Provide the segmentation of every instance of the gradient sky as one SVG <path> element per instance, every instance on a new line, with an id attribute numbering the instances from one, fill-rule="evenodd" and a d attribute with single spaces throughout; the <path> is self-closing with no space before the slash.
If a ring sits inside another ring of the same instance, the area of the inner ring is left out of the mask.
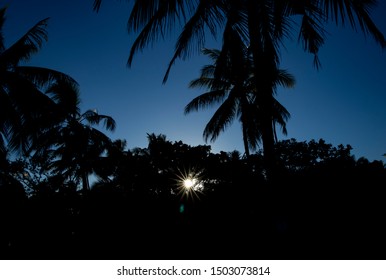
<path id="1" fill-rule="evenodd" d="M 213 152 L 238 150 L 244 153 L 241 130 L 237 121 L 213 143 L 205 143 L 202 137 L 203 129 L 215 109 L 184 115 L 183 111 L 186 104 L 202 92 L 188 88 L 188 83 L 199 76 L 199 69 L 209 61 L 198 53 L 183 61 L 177 61 L 166 85 L 162 85 L 163 76 L 173 52 L 175 40 L 170 38 L 164 42 L 158 42 L 135 57 L 131 68 L 125 66 L 134 35 L 128 35 L 126 25 L 130 10 L 127 1 L 104 0 L 99 14 L 92 11 L 93 0 L 16 0 L 0 1 L 0 5 L 8 4 L 7 20 L 4 26 L 5 45 L 9 46 L 40 20 L 50 17 L 48 29 L 49 39 L 40 52 L 32 58 L 28 65 L 48 67 L 69 74 L 80 84 L 82 110 L 97 109 L 99 113 L 112 116 L 117 121 L 117 130 L 109 135 L 114 139 L 127 139 L 128 148 L 147 147 L 147 133 L 165 134 L 170 141 L 181 141 L 190 145 L 210 144 Z M 339 144 L 351 144 L 356 159 L 363 156 L 371 160 L 385 160 L 386 146 L 386 53 L 372 39 L 354 31 L 350 27 L 340 28 L 333 25 L 327 27 L 329 35 L 320 53 L 322 68 L 318 71 L 312 65 L 313 56 L 304 53 L 296 38 L 288 43 L 282 53 L 282 66 L 295 76 L 297 83 L 294 89 L 279 90 L 277 98 L 292 114 L 287 126 L 288 136 L 279 135 L 280 139 L 294 138 L 300 141 L 322 138 L 335 146 Z M 373 19 L 386 36 L 386 1 L 380 1 L 379 5 L 373 14 Z M 219 48 L 221 40 L 208 38 L 206 48 Z"/>

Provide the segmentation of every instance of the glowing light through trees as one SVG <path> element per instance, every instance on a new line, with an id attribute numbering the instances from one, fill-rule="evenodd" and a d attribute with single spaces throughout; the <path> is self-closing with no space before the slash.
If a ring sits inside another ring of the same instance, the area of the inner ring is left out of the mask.
<path id="1" fill-rule="evenodd" d="M 184 198 L 185 197 L 189 199 L 193 199 L 194 197 L 199 198 L 199 194 L 203 192 L 204 188 L 202 177 L 202 170 L 198 171 L 197 171 L 193 169 L 187 170 L 182 171 L 178 169 L 177 179 L 177 183 L 178 195 L 179 195 Z"/>
<path id="2" fill-rule="evenodd" d="M 195 186 L 195 185 L 197 182 L 198 181 L 194 178 L 188 178 L 183 181 L 183 185 L 185 189 L 190 189 Z"/>

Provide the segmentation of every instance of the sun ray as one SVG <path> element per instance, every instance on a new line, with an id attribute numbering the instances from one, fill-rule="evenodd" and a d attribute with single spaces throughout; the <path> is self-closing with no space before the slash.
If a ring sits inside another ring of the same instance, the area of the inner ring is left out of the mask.
<path id="1" fill-rule="evenodd" d="M 189 168 L 188 170 L 184 169 L 183 170 L 179 169 L 176 175 L 176 182 L 178 193 L 181 197 L 181 198 L 192 199 L 192 200 L 196 198 L 200 199 L 199 195 L 203 193 L 204 187 L 202 177 L 202 170 L 197 170 L 193 168 Z"/>

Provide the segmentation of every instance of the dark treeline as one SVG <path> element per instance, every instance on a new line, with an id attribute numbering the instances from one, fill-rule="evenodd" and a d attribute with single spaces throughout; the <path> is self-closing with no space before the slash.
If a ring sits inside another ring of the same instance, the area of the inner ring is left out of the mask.
<path id="1" fill-rule="evenodd" d="M 0 250 L 2 258 L 11 259 L 222 259 L 337 259 L 363 259 L 384 258 L 386 249 L 384 221 L 384 206 L 386 171 L 382 161 L 369 162 L 366 158 L 355 159 L 350 152 L 352 147 L 340 145 L 335 147 L 322 141 L 297 142 L 293 139 L 278 142 L 275 148 L 279 157 L 277 161 L 280 171 L 274 182 L 267 183 L 264 177 L 262 155 L 258 153 L 246 159 L 238 151 L 230 152 L 211 153 L 210 146 L 190 146 L 181 142 L 169 142 L 164 135 L 150 134 L 148 148 L 125 149 L 123 141 L 115 141 L 111 150 L 92 164 L 96 166 L 91 189 L 85 192 L 82 187 L 82 180 L 61 179 L 55 174 L 43 171 L 46 162 L 30 158 L 15 161 L 5 160 L 2 164 L 2 171 L 0 181 L 0 208 L 1 221 Z M 183 187 L 183 178 L 197 178 L 190 191 Z"/>

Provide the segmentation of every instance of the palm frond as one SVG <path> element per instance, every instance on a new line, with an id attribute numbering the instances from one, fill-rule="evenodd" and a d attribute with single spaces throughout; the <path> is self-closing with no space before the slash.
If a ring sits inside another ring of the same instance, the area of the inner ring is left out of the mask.
<path id="1" fill-rule="evenodd" d="M 36 53 L 42 47 L 42 42 L 47 40 L 47 34 L 46 27 L 48 23 L 48 18 L 40 21 L 34 26 L 24 35 L 10 47 L 2 52 L 0 55 L 0 65 L 4 65 L 6 67 L 13 67 L 18 65 L 22 61 L 28 61 L 32 54 Z"/>
<path id="2" fill-rule="evenodd" d="M 105 134 L 99 130 L 95 128 L 90 128 L 90 139 L 93 144 L 88 148 L 96 149 L 95 151 L 97 152 L 98 156 L 112 143 L 110 138 Z"/>
<path id="3" fill-rule="evenodd" d="M 4 23 L 6 19 L 5 14 L 7 10 L 7 7 L 4 7 L 0 9 L 0 53 L 4 51 L 5 47 L 5 45 L 3 33 L 3 29 Z"/>
<path id="4" fill-rule="evenodd" d="M 225 1 L 227 5 L 224 9 L 224 13 L 226 14 L 226 18 L 227 20 L 225 29 L 230 29 L 227 27 L 231 27 L 238 35 L 244 42 L 249 42 L 248 19 L 248 12 L 244 1 Z"/>
<path id="5" fill-rule="evenodd" d="M 277 122 L 281 127 L 282 129 L 282 133 L 285 135 L 287 135 L 286 123 L 287 123 L 290 117 L 290 114 L 286 108 L 280 103 L 275 99 L 273 101 L 274 110 L 273 111 L 273 124 L 274 126 Z"/>
<path id="6" fill-rule="evenodd" d="M 210 89 L 213 91 L 220 90 L 224 91 L 228 91 L 232 86 L 232 85 L 229 81 L 225 80 L 219 80 L 212 78 L 204 77 L 200 77 L 200 78 L 193 80 L 189 83 L 189 88 L 203 88 Z"/>
<path id="7" fill-rule="evenodd" d="M 19 113 L 23 113 L 23 109 L 26 112 L 45 112 L 50 109 L 53 104 L 52 100 L 39 89 L 34 83 L 15 72 L 3 72 L 3 77 L 7 82 L 7 93 L 10 98 L 16 107 L 20 109 Z"/>
<path id="8" fill-rule="evenodd" d="M 210 77 L 214 77 L 214 74 L 216 70 L 216 66 L 214 65 L 206 65 L 202 67 L 200 71 L 200 74 L 202 78 Z"/>
<path id="9" fill-rule="evenodd" d="M 280 69 L 278 69 L 277 72 L 277 78 L 275 82 L 278 85 L 282 86 L 286 88 L 293 88 L 295 85 L 296 81 L 295 77 L 286 70 Z"/>
<path id="10" fill-rule="evenodd" d="M 180 12 L 184 14 L 184 7 L 183 1 L 179 0 L 155 1 L 141 0 L 143 1 L 136 1 L 129 17 L 128 24 L 127 24 L 129 32 L 137 32 L 141 27 L 142 29 L 131 47 L 129 57 L 127 62 L 128 66 L 131 66 L 134 56 L 137 52 L 142 50 L 150 44 L 161 38 L 163 39 L 167 33 L 171 30 L 179 16 Z"/>
<path id="11" fill-rule="evenodd" d="M 2 159 L 6 158 L 7 151 L 6 144 L 6 138 L 0 130 L 0 156 Z"/>
<path id="12" fill-rule="evenodd" d="M 97 12 L 99 12 L 102 2 L 102 0 L 94 0 L 93 6 L 93 10 Z"/>
<path id="13" fill-rule="evenodd" d="M 186 114 L 187 114 L 193 111 L 198 111 L 201 109 L 205 109 L 219 103 L 223 101 L 227 94 L 226 91 L 222 90 L 215 90 L 213 91 L 207 92 L 195 98 L 190 102 L 186 105 L 184 112 Z"/>
<path id="14" fill-rule="evenodd" d="M 182 0 L 155 0 L 141 0 L 135 2 L 130 14 L 129 19 L 127 25 L 129 32 L 137 32 L 155 18 L 157 18 L 158 23 L 163 26 L 163 31 L 169 29 L 175 25 L 175 20 L 182 21 L 185 19 L 187 13 L 189 13 L 193 10 L 194 2 L 189 1 L 189 4 Z"/>
<path id="15" fill-rule="evenodd" d="M 195 79 L 190 82 L 188 86 L 190 88 L 211 88 L 211 87 L 213 84 L 213 78 L 201 77 L 196 79 Z"/>
<path id="16" fill-rule="evenodd" d="M 218 138 L 219 134 L 227 129 L 233 122 L 236 116 L 237 112 L 237 101 L 234 99 L 229 99 L 229 98 L 224 101 L 216 111 L 206 126 L 203 133 L 204 140 L 207 141 L 210 137 L 210 141 L 213 142 Z"/>
<path id="17" fill-rule="evenodd" d="M 6 123 L 8 121 L 13 118 L 14 106 L 6 90 L 2 87 L 0 87 L 0 131 Z"/>
<path id="18" fill-rule="evenodd" d="M 377 43 L 378 43 L 384 48 L 386 47 L 386 43 L 385 38 L 381 31 L 377 28 L 375 24 L 372 20 L 370 16 L 372 9 L 376 7 L 378 1 L 372 0 L 355 1 L 353 0 L 349 1 L 341 0 L 324 0 L 324 10 L 327 16 L 327 17 L 331 17 L 338 25 L 341 21 L 342 25 L 344 25 L 347 18 L 352 28 L 356 29 L 358 23 L 360 28 L 365 34 L 371 34 Z"/>
<path id="19" fill-rule="evenodd" d="M 223 14 L 219 11 L 219 7 L 213 3 L 220 0 L 200 0 L 195 13 L 188 21 L 185 25 L 177 41 L 174 54 L 167 68 L 166 72 L 164 76 L 163 83 L 166 83 L 171 69 L 177 59 L 185 59 L 192 53 L 196 52 L 200 52 L 203 48 L 205 44 L 205 27 L 209 28 L 209 29 L 213 36 L 215 36 L 218 25 L 223 19 Z"/>
<path id="20" fill-rule="evenodd" d="M 23 77 L 27 79 L 33 83 L 40 88 L 48 86 L 55 82 L 65 83 L 69 85 L 74 88 L 76 88 L 80 85 L 70 76 L 59 71 L 53 70 L 48 68 L 32 66 L 17 66 L 14 71 Z"/>
<path id="21" fill-rule="evenodd" d="M 55 107 L 55 103 L 48 96 L 43 93 L 30 81 L 13 72 L 4 72 L 3 77 L 7 82 L 7 93 L 9 100 L 13 106 L 13 118 L 11 114 L 7 119 L 12 122 L 11 124 L 10 137 L 12 138 L 10 141 L 10 149 L 15 150 L 25 151 L 29 148 L 24 148 L 23 146 L 28 147 L 30 142 L 35 138 L 37 134 L 44 129 L 52 125 L 52 115 Z"/>
<path id="22" fill-rule="evenodd" d="M 109 131 L 114 131 L 116 127 L 116 123 L 114 119 L 110 116 L 105 115 L 101 115 L 99 116 L 103 119 L 104 125 L 104 127 Z"/>
<path id="23" fill-rule="evenodd" d="M 105 128 L 110 131 L 114 131 L 116 127 L 116 125 L 115 121 L 112 117 L 104 115 L 100 115 L 96 110 L 87 110 L 86 112 L 82 114 L 81 119 L 82 119 L 86 120 L 89 124 L 94 125 L 99 125 L 103 120 L 104 126 Z"/>
<path id="24" fill-rule="evenodd" d="M 63 139 L 62 130 L 58 125 L 57 127 L 47 130 L 44 131 L 37 137 L 38 141 L 35 141 L 31 147 L 30 148 L 29 152 L 30 152 L 34 151 L 35 156 L 40 156 L 48 158 L 49 157 L 55 157 L 56 149 L 54 149 L 61 145 L 60 144 L 60 143 Z"/>
<path id="25" fill-rule="evenodd" d="M 217 60 L 221 53 L 221 51 L 217 49 L 212 49 L 204 48 L 201 50 L 202 54 L 203 54 L 207 56 L 214 62 Z"/>
<path id="26" fill-rule="evenodd" d="M 65 81 L 61 80 L 51 84 L 47 89 L 46 92 L 52 99 L 52 100 L 56 102 L 57 106 L 57 112 L 64 120 L 68 115 L 74 116 L 78 116 L 80 113 L 80 107 L 79 109 L 80 101 L 80 96 L 79 89 L 76 84 L 72 83 L 68 83 Z"/>
<path id="27" fill-rule="evenodd" d="M 325 31 L 321 24 L 317 20 L 317 19 L 312 17 L 305 13 L 302 18 L 301 28 L 298 40 L 302 42 L 304 50 L 314 55 L 314 66 L 318 69 L 321 65 L 318 57 L 318 53 L 320 48 L 324 43 Z"/>
<path id="28" fill-rule="evenodd" d="M 298 1 L 275 1 L 274 4 L 273 12 L 272 16 L 273 24 L 273 38 L 278 41 L 282 44 L 284 44 L 283 40 L 292 37 L 292 29 L 291 27 L 294 23 L 293 19 L 289 16 L 288 16 L 290 4 Z"/>

